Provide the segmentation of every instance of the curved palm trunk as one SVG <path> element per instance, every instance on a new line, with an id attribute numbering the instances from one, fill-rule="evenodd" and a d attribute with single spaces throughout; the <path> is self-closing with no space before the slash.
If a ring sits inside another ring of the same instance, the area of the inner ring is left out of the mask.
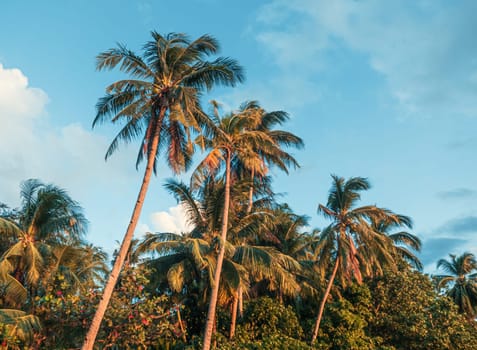
<path id="1" fill-rule="evenodd" d="M 221 236 L 220 246 L 216 269 L 215 271 L 213 288 L 211 294 L 208 311 L 204 337 L 203 350 L 210 350 L 212 335 L 213 332 L 218 295 L 221 272 L 225 253 L 225 247 L 228 224 L 228 219 L 230 200 L 230 170 L 231 156 L 230 151 L 227 150 L 226 161 L 226 174 L 224 206 Z"/>
<path id="2" fill-rule="evenodd" d="M 320 325 L 325 305 L 335 278 L 336 276 L 340 261 L 340 257 L 337 257 L 333 271 L 331 276 L 330 277 L 329 281 L 322 300 L 320 304 L 318 315 L 316 320 L 311 342 L 312 346 L 314 344 L 317 338 Z"/>
<path id="3" fill-rule="evenodd" d="M 141 212 L 150 181 L 153 171 L 155 159 L 159 142 L 161 122 L 165 114 L 166 108 L 161 106 L 159 118 L 155 126 L 154 133 L 145 171 L 140 189 L 126 233 L 124 237 L 118 254 L 104 290 L 103 295 L 99 303 L 87 334 L 83 343 L 82 350 L 92 350 L 103 318 L 111 297 L 130 246 Z"/>

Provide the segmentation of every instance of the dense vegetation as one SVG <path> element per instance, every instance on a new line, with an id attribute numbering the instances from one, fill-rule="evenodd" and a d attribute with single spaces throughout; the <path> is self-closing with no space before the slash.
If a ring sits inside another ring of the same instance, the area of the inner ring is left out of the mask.
<path id="1" fill-rule="evenodd" d="M 219 84 L 233 86 L 243 80 L 242 68 L 230 58 L 205 59 L 218 52 L 218 42 L 207 34 L 193 41 L 183 34 L 153 34 L 140 56 L 121 45 L 98 55 L 98 69 L 118 68 L 131 77 L 110 85 L 98 103 L 94 125 L 108 121 L 123 122 L 122 128 L 107 151 L 108 158 L 121 143 L 141 139 L 137 164 L 146 160 L 144 178 L 125 238 L 110 264 L 104 251 L 86 242 L 87 222 L 78 203 L 62 188 L 36 180 L 25 180 L 20 189 L 21 207 L 12 209 L 6 204 L 0 205 L 0 349 L 69 349 L 73 348 L 124 349 L 330 349 L 473 349 L 477 343 L 477 261 L 472 253 L 440 260 L 438 265 L 446 274 L 430 277 L 422 274 L 422 265 L 417 256 L 422 246 L 419 238 L 411 233 L 412 222 L 409 217 L 378 206 L 362 204 L 360 194 L 370 188 L 369 180 L 359 177 L 345 179 L 333 174 L 328 199 L 318 206 L 318 213 L 329 220 L 329 226 L 311 231 L 307 219 L 276 199 L 269 168 L 275 167 L 287 173 L 300 165 L 293 153 L 304 145 L 299 137 L 285 130 L 289 115 L 283 111 L 267 111 L 256 101 L 247 101 L 236 110 L 223 114 L 218 103 L 213 100 L 210 114 L 203 111 L 200 99 L 202 92 Z M 176 179 L 168 179 L 164 185 L 186 211 L 191 230 L 180 234 L 168 232 L 149 233 L 139 241 L 132 238 L 156 163 L 163 154 L 175 174 L 189 168 L 196 150 L 199 163 L 186 183 Z"/>

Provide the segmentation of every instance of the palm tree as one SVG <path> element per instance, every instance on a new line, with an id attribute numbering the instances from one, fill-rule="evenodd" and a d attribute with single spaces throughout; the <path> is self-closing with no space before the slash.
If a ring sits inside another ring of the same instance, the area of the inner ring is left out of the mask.
<path id="1" fill-rule="evenodd" d="M 314 343 L 318 335 L 319 328 L 325 305 L 338 271 L 342 284 L 354 278 L 359 284 L 362 280 L 362 269 L 366 275 L 378 274 L 382 271 L 381 264 L 394 268 L 394 261 L 390 245 L 390 238 L 373 229 L 372 222 L 399 222 L 399 216 L 386 209 L 370 206 L 354 207 L 360 199 L 360 192 L 369 189 L 370 185 L 367 179 L 359 177 L 353 177 L 347 180 L 338 176 L 332 175 L 333 182 L 329 194 L 326 206 L 319 204 L 317 212 L 332 220 L 331 224 L 321 232 L 319 245 L 321 249 L 319 260 L 322 265 L 327 264 L 332 260 L 334 265 L 321 302 L 315 324 L 311 342 Z"/>
<path id="2" fill-rule="evenodd" d="M 216 252 L 220 245 L 215 233 L 220 231 L 224 200 L 224 184 L 222 179 L 207 178 L 195 192 L 189 186 L 175 180 L 168 180 L 165 186 L 176 198 L 186 212 L 191 231 L 181 235 L 162 233 L 148 235 L 138 247 L 140 253 L 155 250 L 160 256 L 146 261 L 164 277 L 159 276 L 159 283 L 167 282 L 169 288 L 176 292 L 181 292 L 184 286 L 197 286 L 201 295 L 210 292 L 217 262 Z M 270 221 L 270 215 L 264 212 L 256 211 L 243 215 L 241 206 L 233 205 L 230 209 L 231 217 L 228 232 L 231 236 L 231 240 L 226 242 L 226 249 L 220 281 L 218 304 L 223 306 L 233 304 L 230 334 L 233 337 L 237 297 L 238 290 L 247 290 L 249 279 L 260 280 L 268 279 L 269 290 L 274 291 L 279 290 L 288 295 L 296 293 L 298 286 L 287 270 L 298 268 L 298 263 L 271 247 L 246 244 L 244 238 L 258 231 L 260 226 Z M 231 196 L 246 198 L 248 190 L 238 180 L 231 188 Z"/>
<path id="3" fill-rule="evenodd" d="M 0 280 L 15 297 L 9 299 L 19 301 L 23 300 L 27 295 L 26 287 L 28 286 L 31 293 L 38 285 L 39 277 L 44 273 L 47 266 L 46 261 L 51 258 L 51 250 L 60 245 L 73 244 L 79 244 L 87 229 L 87 222 L 79 205 L 62 189 L 56 186 L 44 184 L 37 180 L 32 179 L 21 183 L 21 206 L 13 221 L 7 218 L 0 218 L 0 234 L 15 237 L 15 241 L 3 254 L 0 259 Z"/>
<path id="4" fill-rule="evenodd" d="M 274 129 L 275 127 L 280 126 L 289 120 L 289 114 L 283 111 L 276 111 L 268 112 L 261 107 L 258 101 L 246 101 L 240 107 L 238 113 L 249 116 L 253 121 L 249 128 L 255 130 L 265 133 L 276 143 L 274 148 L 264 150 L 260 148 L 255 150 L 259 155 L 258 162 L 246 164 L 242 163 L 237 158 L 234 167 L 234 173 L 250 178 L 249 200 L 247 208 L 247 212 L 251 211 L 253 202 L 254 188 L 256 180 L 262 181 L 269 167 L 273 165 L 288 174 L 288 170 L 291 166 L 295 168 L 299 167 L 298 163 L 292 155 L 284 150 L 285 147 L 294 147 L 299 149 L 304 146 L 303 140 L 292 133 L 287 131 Z"/>
<path id="5" fill-rule="evenodd" d="M 466 252 L 459 256 L 450 254 L 450 260 L 440 259 L 437 264 L 437 268 L 444 270 L 448 274 L 434 276 L 438 283 L 437 285 L 439 289 L 443 288 L 447 289 L 447 295 L 452 298 L 458 307 L 460 312 L 464 314 L 470 319 L 474 319 L 477 314 L 477 261 L 473 253 Z"/>
<path id="6" fill-rule="evenodd" d="M 198 136 L 195 142 L 205 149 L 211 150 L 199 165 L 194 173 L 192 178 L 193 188 L 197 186 L 209 176 L 215 176 L 220 169 L 225 167 L 225 186 L 220 238 L 220 247 L 214 277 L 213 288 L 211 294 L 206 324 L 203 349 L 206 350 L 210 349 L 218 295 L 220 279 L 225 252 L 225 246 L 229 222 L 230 193 L 231 185 L 231 169 L 232 161 L 236 159 L 244 164 L 246 168 L 254 168 L 261 173 L 265 172 L 260 154 L 256 151 L 260 149 L 267 153 L 276 148 L 276 144 L 270 136 L 263 132 L 256 130 L 252 127 L 254 121 L 252 117 L 246 114 L 232 113 L 221 119 L 216 112 L 213 117 L 215 124 L 209 127 L 206 134 Z"/>
<path id="7" fill-rule="evenodd" d="M 198 131 L 207 118 L 200 107 L 201 90 L 209 90 L 217 84 L 232 86 L 244 79 L 242 69 L 234 60 L 227 58 L 219 58 L 210 62 L 205 60 L 208 56 L 217 52 L 219 48 L 218 42 L 212 36 L 204 35 L 192 41 L 184 34 L 171 33 L 164 36 L 152 31 L 152 39 L 144 45 L 142 57 L 137 55 L 122 45 L 97 55 L 97 66 L 99 70 L 112 69 L 118 66 L 120 70 L 130 75 L 132 79 L 117 81 L 106 88 L 106 96 L 100 99 L 97 105 L 97 115 L 93 122 L 93 126 L 106 121 L 110 116 L 112 122 L 122 121 L 125 125 L 114 139 L 106 153 L 106 159 L 116 150 L 120 142 L 129 142 L 138 137 L 142 140 L 137 159 L 136 166 L 146 157 L 146 165 L 142 183 L 130 221 L 100 302 L 83 345 L 83 349 L 92 349 L 102 319 L 110 299 L 131 242 L 141 211 L 152 173 L 157 167 L 156 161 L 161 151 L 165 151 L 167 161 L 174 172 L 182 171 L 190 164 L 192 148 L 188 138 L 190 127 Z"/>

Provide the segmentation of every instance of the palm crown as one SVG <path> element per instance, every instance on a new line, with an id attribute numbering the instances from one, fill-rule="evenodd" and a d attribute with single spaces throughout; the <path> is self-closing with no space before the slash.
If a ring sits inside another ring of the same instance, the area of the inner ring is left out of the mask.
<path id="1" fill-rule="evenodd" d="M 338 276 L 342 285 L 354 279 L 361 284 L 363 275 L 370 276 L 382 274 L 384 267 L 395 269 L 395 252 L 391 239 L 386 235 L 374 229 L 373 223 L 401 224 L 404 217 L 393 213 L 389 210 L 372 205 L 356 207 L 357 202 L 361 199 L 360 192 L 370 189 L 370 185 L 367 179 L 359 177 L 354 177 L 347 180 L 332 174 L 332 186 L 330 190 L 326 206 L 320 204 L 317 211 L 333 222 L 321 232 L 318 245 L 321 250 L 318 263 L 322 266 L 322 271 L 326 271 L 325 267 L 329 265 L 330 261 L 334 261 L 334 266 L 327 285 L 319 310 L 312 338 L 312 343 L 316 340 L 325 304 L 336 276 Z"/>
<path id="2" fill-rule="evenodd" d="M 447 295 L 452 298 L 459 308 L 459 311 L 466 314 L 471 319 L 477 315 L 477 260 L 473 254 L 467 252 L 459 256 L 450 254 L 450 260 L 440 259 L 437 264 L 437 268 L 444 270 L 447 274 L 433 276 L 438 282 L 438 288 L 447 288 Z"/>
<path id="3" fill-rule="evenodd" d="M 152 31 L 152 40 L 144 45 L 142 56 L 137 55 L 122 45 L 97 55 L 97 66 L 99 70 L 112 69 L 118 66 L 120 70 L 130 75 L 132 79 L 119 80 L 106 88 L 107 94 L 97 103 L 97 114 L 92 126 L 106 121 L 110 115 L 112 122 L 122 121 L 124 125 L 107 150 L 106 158 L 113 154 L 120 142 L 129 142 L 139 137 L 142 138 L 136 166 L 152 151 L 156 159 L 160 151 L 165 151 L 169 165 L 176 173 L 190 165 L 191 155 L 191 148 L 188 142 L 189 128 L 199 129 L 207 119 L 200 106 L 201 91 L 210 89 L 217 84 L 233 86 L 244 79 L 242 69 L 235 60 L 228 58 L 218 58 L 211 62 L 204 60 L 210 55 L 217 53 L 219 45 L 215 38 L 205 34 L 192 42 L 185 34 L 171 33 L 164 36 Z M 160 138 L 157 149 L 152 145 L 154 136 Z"/>

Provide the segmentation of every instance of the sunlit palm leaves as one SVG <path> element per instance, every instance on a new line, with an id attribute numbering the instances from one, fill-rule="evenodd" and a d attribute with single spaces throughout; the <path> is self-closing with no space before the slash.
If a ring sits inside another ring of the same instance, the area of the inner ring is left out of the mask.
<path id="1" fill-rule="evenodd" d="M 145 44 L 140 56 L 121 45 L 99 54 L 97 58 L 97 68 L 100 70 L 117 68 L 131 77 L 113 83 L 106 88 L 106 95 L 97 102 L 97 113 L 92 126 L 108 121 L 122 123 L 122 128 L 113 140 L 106 153 L 106 159 L 116 151 L 120 143 L 129 143 L 137 139 L 141 139 L 136 166 L 144 159 L 147 159 L 142 185 L 129 224 L 99 305 L 85 340 L 83 349 L 92 349 L 102 319 L 111 296 L 122 266 L 128 253 L 153 171 L 157 171 L 157 160 L 163 153 L 169 166 L 175 173 L 185 170 L 191 163 L 193 148 L 190 138 L 191 132 L 200 131 L 203 125 L 211 124 L 208 118 L 202 111 L 200 104 L 201 93 L 217 85 L 233 86 L 244 80 L 242 69 L 234 59 L 219 57 L 212 61 L 206 61 L 209 56 L 217 53 L 219 49 L 218 41 L 209 35 L 204 35 L 195 40 L 182 33 L 171 33 L 164 36 L 156 32 L 151 32 L 152 39 Z"/>
<path id="2" fill-rule="evenodd" d="M 372 222 L 382 222 L 399 224 L 403 218 L 389 210 L 373 206 L 355 207 L 361 197 L 360 192 L 370 189 L 370 185 L 366 178 L 354 177 L 347 180 L 332 174 L 332 186 L 330 190 L 326 206 L 320 204 L 317 212 L 333 222 L 323 230 L 320 236 L 319 246 L 321 250 L 319 258 L 319 264 L 324 267 L 329 264 L 333 265 L 333 270 L 329 276 L 327 287 L 320 306 L 312 338 L 312 343 L 316 340 L 325 304 L 335 278 L 338 277 L 342 285 L 354 280 L 361 284 L 363 276 L 373 276 L 382 274 L 384 268 L 396 269 L 390 237 L 374 230 Z"/>
<path id="3" fill-rule="evenodd" d="M 17 220 L 14 222 L 4 218 L 0 218 L 0 232 L 10 235 L 16 235 L 16 242 L 3 253 L 0 259 L 0 276 L 3 276 L 2 281 L 8 285 L 12 286 L 12 279 L 6 275 L 11 275 L 22 284 L 37 285 L 41 273 L 45 270 L 47 259 L 51 259 L 51 251 L 52 247 L 62 244 L 79 242 L 86 232 L 87 222 L 78 203 L 71 199 L 65 191 L 53 185 L 46 185 L 37 180 L 28 180 L 23 183 L 21 189 L 21 206 L 19 210 Z"/>
<path id="4" fill-rule="evenodd" d="M 121 142 L 128 143 L 138 138 L 142 140 L 138 155 L 137 164 L 152 151 L 156 159 L 163 151 L 170 166 L 176 173 L 190 165 L 191 149 L 188 139 L 190 128 L 198 129 L 207 119 L 200 107 L 201 90 L 209 90 L 216 85 L 234 85 L 244 79 L 241 68 L 236 61 L 228 58 L 218 58 L 212 61 L 206 61 L 208 56 L 218 53 L 219 45 L 216 39 L 208 35 L 204 35 L 193 41 L 187 35 L 180 33 L 171 33 L 164 36 L 152 31 L 152 39 L 144 45 L 142 55 L 138 55 L 121 45 L 97 55 L 97 66 L 99 70 L 118 68 L 132 78 L 118 81 L 106 87 L 107 95 L 99 100 L 97 106 L 97 115 L 93 122 L 93 126 L 110 120 L 114 123 L 119 122 L 124 125 L 111 144 L 106 154 L 106 159 L 115 152 Z M 158 138 L 158 147 L 152 148 L 153 138 Z"/>
<path id="5" fill-rule="evenodd" d="M 373 222 L 371 227 L 377 232 L 383 233 L 389 237 L 392 243 L 395 254 L 417 270 L 422 271 L 423 266 L 416 254 L 416 252 L 420 252 L 422 244 L 420 239 L 416 236 L 406 231 L 401 231 L 393 232 L 403 227 L 412 228 L 412 222 L 410 218 L 402 215 L 398 215 L 397 218 L 393 218 L 393 220 L 387 222 L 383 220 L 377 223 Z"/>

